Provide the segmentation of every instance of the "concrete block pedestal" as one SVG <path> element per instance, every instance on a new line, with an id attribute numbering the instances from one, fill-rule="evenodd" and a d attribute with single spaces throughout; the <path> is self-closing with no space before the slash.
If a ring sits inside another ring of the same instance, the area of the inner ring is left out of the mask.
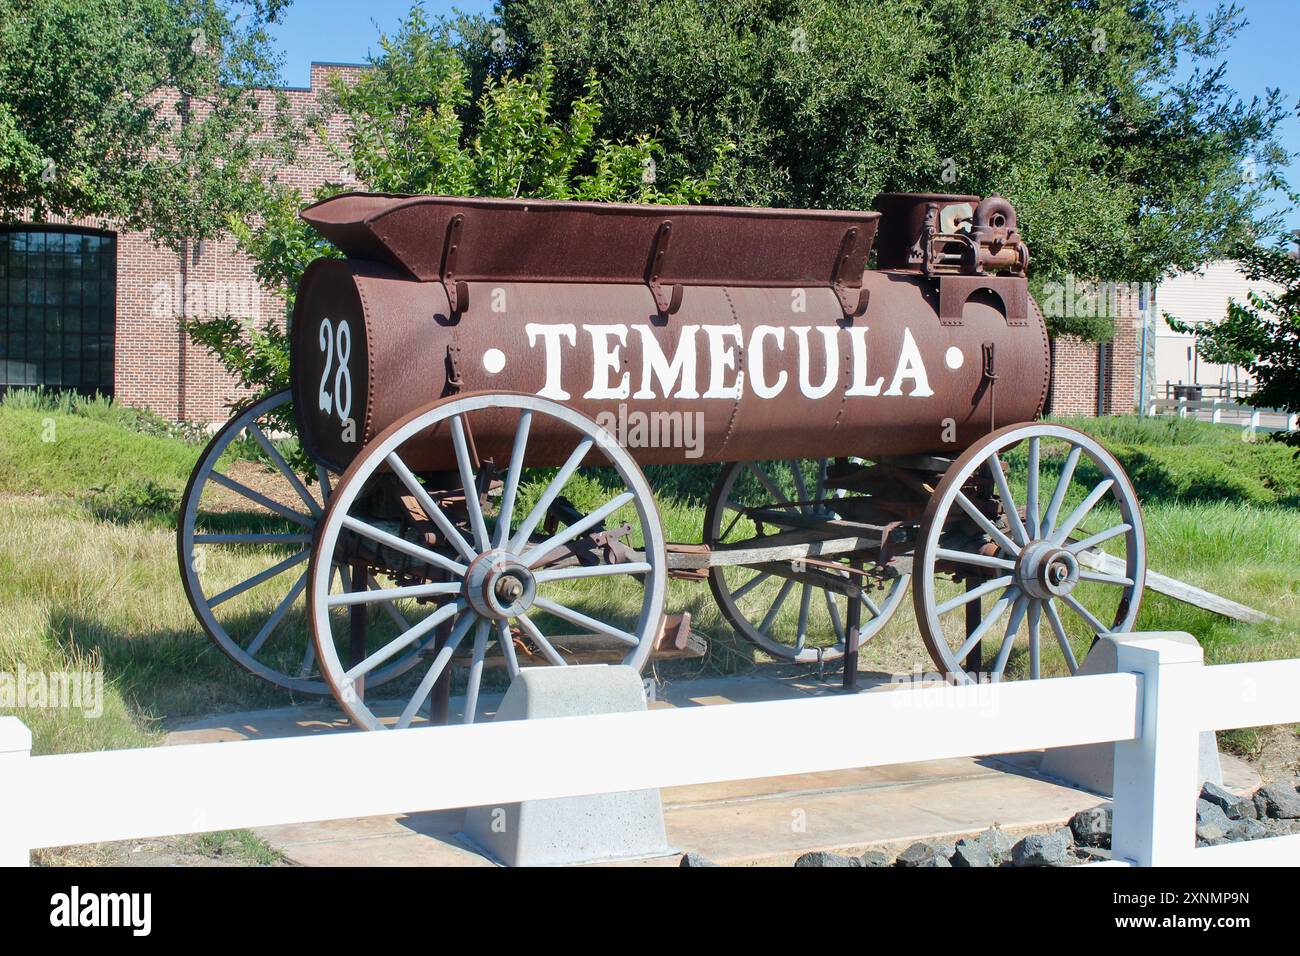
<path id="1" fill-rule="evenodd" d="M 659 790 L 646 790 L 529 801 L 496 807 L 473 807 L 466 812 L 464 831 L 469 840 L 499 862 L 512 866 L 553 866 L 661 856 L 669 854 Z M 584 665 L 580 666 L 524 668 L 511 683 L 494 720 L 514 720 L 643 711 L 647 707 L 642 679 L 633 668 L 621 665 Z M 600 761 L 600 753 L 592 753 L 591 760 Z"/>

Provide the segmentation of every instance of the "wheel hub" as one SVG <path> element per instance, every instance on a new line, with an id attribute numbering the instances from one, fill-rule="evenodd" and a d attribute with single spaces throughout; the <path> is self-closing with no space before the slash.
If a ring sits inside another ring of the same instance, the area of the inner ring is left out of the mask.
<path id="1" fill-rule="evenodd" d="M 1022 551 L 1016 567 L 1015 575 L 1019 587 L 1032 597 L 1042 600 L 1063 597 L 1072 592 L 1079 580 L 1080 567 L 1076 558 L 1071 552 L 1049 541 L 1035 541 L 1028 544 Z"/>
<path id="2" fill-rule="evenodd" d="M 471 606 L 480 616 L 501 620 L 516 616 L 527 611 L 532 605 L 536 595 L 536 581 L 531 571 L 512 554 L 503 550 L 493 550 L 480 555 L 470 566 L 465 578 L 466 596 Z"/>

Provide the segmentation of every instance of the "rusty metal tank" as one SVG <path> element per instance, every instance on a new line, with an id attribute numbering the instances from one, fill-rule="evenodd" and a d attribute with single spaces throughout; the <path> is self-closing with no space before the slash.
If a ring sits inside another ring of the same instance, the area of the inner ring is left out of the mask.
<path id="1" fill-rule="evenodd" d="M 865 268 L 881 214 L 868 212 L 661 206 L 348 194 L 308 207 L 302 216 L 349 257 L 313 262 L 299 287 L 291 331 L 292 388 L 299 430 L 309 455 L 332 468 L 344 468 L 368 441 L 406 413 L 450 393 L 481 390 L 516 391 L 555 397 L 623 437 L 628 428 L 662 429 L 661 437 L 691 431 L 692 441 L 626 441 L 641 463 L 687 463 L 788 458 L 956 453 L 996 426 L 1036 418 L 1046 397 L 1049 363 L 1047 332 L 1022 275 L 967 274 L 929 275 L 906 263 L 882 271 Z M 480 457 L 508 456 L 514 421 L 475 420 L 473 436 Z M 557 465 L 569 451 L 557 436 L 536 435 L 530 445 L 552 449 Z M 412 467 L 441 468 L 446 441 L 430 441 L 428 457 Z"/>

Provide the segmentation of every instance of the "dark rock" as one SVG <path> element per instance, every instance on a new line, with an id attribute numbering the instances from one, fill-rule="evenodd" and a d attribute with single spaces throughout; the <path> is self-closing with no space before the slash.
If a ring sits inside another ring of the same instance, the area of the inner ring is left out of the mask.
<path id="1" fill-rule="evenodd" d="M 711 861 L 699 854 L 687 852 L 682 858 L 679 865 L 681 867 L 718 867 L 719 865 Z"/>
<path id="2" fill-rule="evenodd" d="M 920 867 L 924 868 L 951 867 L 952 864 L 944 853 L 944 848 L 922 842 L 912 844 L 897 856 L 896 865 L 902 867 Z"/>
<path id="3" fill-rule="evenodd" d="M 1264 838 L 1272 835 L 1267 826 L 1255 819 L 1251 818 L 1234 822 L 1228 834 L 1228 838 L 1233 841 L 1246 841 Z"/>
<path id="4" fill-rule="evenodd" d="M 951 861 L 952 867 L 973 868 L 981 868 L 998 866 L 998 861 L 984 844 L 977 839 L 972 840 L 964 839 L 957 842 Z"/>
<path id="5" fill-rule="evenodd" d="M 1061 828 L 1048 834 L 1033 834 L 1016 843 L 1012 851 L 1012 863 L 1017 866 L 1063 866 L 1071 863 L 1073 840 L 1070 828 Z"/>
<path id="6" fill-rule="evenodd" d="M 1260 818 L 1287 819 L 1300 819 L 1300 793 L 1297 792 L 1295 784 L 1289 780 L 1281 780 L 1265 785 L 1255 792 L 1253 800 Z"/>
<path id="7" fill-rule="evenodd" d="M 1196 811 L 1196 835 L 1198 840 L 1210 842 L 1227 840 L 1227 836 L 1233 825 L 1221 807 L 1204 799 L 1198 799 Z"/>
<path id="8" fill-rule="evenodd" d="M 1076 842 L 1081 845 L 1096 847 L 1107 847 L 1111 845 L 1113 818 L 1113 808 L 1111 804 L 1104 804 L 1097 807 L 1086 809 L 1078 812 L 1069 820 L 1069 826 Z"/>
<path id="9" fill-rule="evenodd" d="M 1200 794 L 1201 799 L 1220 807 L 1229 820 L 1237 820 L 1254 819 L 1258 815 L 1252 797 L 1235 794 L 1221 786 L 1212 782 L 1206 782 Z"/>
<path id="10" fill-rule="evenodd" d="M 990 854 L 996 862 L 1001 862 L 1009 858 L 1015 842 L 1006 832 L 995 826 L 980 833 L 976 839 Z"/>
<path id="11" fill-rule="evenodd" d="M 804 854 L 795 861 L 794 866 L 799 867 L 819 867 L 828 868 L 851 867 L 862 867 L 862 861 L 858 858 L 825 851 L 816 851 Z"/>
<path id="12" fill-rule="evenodd" d="M 1083 863 L 1107 861 L 1112 859 L 1112 854 L 1110 849 L 1091 846 L 1075 846 L 1074 852 L 1079 861 Z"/>
<path id="13" fill-rule="evenodd" d="M 884 852 L 877 850 L 868 850 L 859 858 L 862 866 L 870 868 L 887 867 L 893 863 L 893 858 Z"/>

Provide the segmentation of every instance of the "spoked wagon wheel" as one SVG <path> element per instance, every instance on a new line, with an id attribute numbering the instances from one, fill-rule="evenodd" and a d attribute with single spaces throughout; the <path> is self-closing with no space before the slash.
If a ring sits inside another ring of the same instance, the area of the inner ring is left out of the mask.
<path id="1" fill-rule="evenodd" d="M 499 663 L 512 678 L 523 663 L 565 665 L 563 635 L 599 635 L 624 649 L 623 662 L 640 669 L 648 658 L 661 621 L 667 578 L 665 544 L 651 489 L 635 460 L 590 419 L 560 404 L 530 394 L 471 393 L 437 401 L 395 422 L 362 450 L 337 485 L 326 512 L 310 570 L 309 615 L 323 673 L 340 704 L 356 725 L 373 731 L 388 726 L 358 689 L 374 669 L 443 626 L 446 638 L 425 658 L 423 678 L 404 693 L 394 727 L 410 726 L 463 642 L 471 640 L 464 720 L 474 721 L 485 668 Z M 337 649 L 349 626 L 349 608 L 383 599 L 404 601 L 416 608 L 409 626 L 359 661 L 345 661 Z M 330 594 L 328 569 L 331 561 L 375 567 L 383 590 L 353 595 Z M 493 460 L 475 460 L 486 448 L 474 442 L 477 434 L 513 435 Z M 420 461 L 448 463 L 446 472 L 421 469 Z M 603 467 L 599 474 L 577 472 L 582 463 Z"/>
<path id="2" fill-rule="evenodd" d="M 1045 422 L 1008 426 L 981 439 L 954 462 L 936 490 L 922 523 L 914 564 L 916 617 L 926 646 L 938 667 L 965 683 L 976 679 L 963 668 L 968 654 L 988 638 L 997 650 L 991 664 L 984 655 L 984 679 L 1076 672 L 1082 655 L 1098 635 L 1130 631 L 1138 615 L 1146 569 L 1145 539 L 1139 503 L 1122 466 L 1094 439 L 1073 429 Z M 967 605 L 986 597 L 991 603 L 969 635 L 963 625 Z M 1056 474 L 1050 492 L 1046 480 Z M 1044 626 L 1052 636 L 1043 641 Z M 1028 652 L 1016 654 L 1018 643 Z M 1005 628 L 1000 620 L 1010 611 Z"/>
<path id="3" fill-rule="evenodd" d="M 178 558 L 183 586 L 193 611 L 211 640 L 243 669 L 275 685 L 306 694 L 329 695 L 329 686 L 321 679 L 300 600 L 307 583 L 307 564 L 313 536 L 329 493 L 331 476 L 321 467 L 312 486 L 296 473 L 273 438 L 292 423 L 289 390 L 266 397 L 239 413 L 212 437 L 192 472 L 182 500 L 177 537 Z M 397 677 L 417 661 L 418 647 L 371 676 L 375 684 Z M 354 585 L 347 568 L 332 574 L 332 588 L 351 591 Z M 383 607 L 397 622 L 403 618 L 390 601 Z M 264 462 L 250 460 L 259 450 Z"/>
<path id="4" fill-rule="evenodd" d="M 814 554 L 803 560 L 712 567 L 709 578 L 711 590 L 725 618 L 740 635 L 774 656 L 801 663 L 838 660 L 844 655 L 847 638 L 849 594 L 856 594 L 860 600 L 859 647 L 883 628 L 907 592 L 908 575 L 894 575 L 885 579 L 861 574 L 861 565 L 852 570 L 842 555 L 830 554 L 819 558 Z M 712 548 L 758 546 L 762 537 L 785 532 L 811 531 L 814 536 L 845 537 L 852 532 L 833 532 L 830 523 L 841 517 L 835 506 L 841 494 L 827 488 L 828 459 L 731 463 L 725 467 L 713 489 L 705 516 L 704 543 Z"/>

